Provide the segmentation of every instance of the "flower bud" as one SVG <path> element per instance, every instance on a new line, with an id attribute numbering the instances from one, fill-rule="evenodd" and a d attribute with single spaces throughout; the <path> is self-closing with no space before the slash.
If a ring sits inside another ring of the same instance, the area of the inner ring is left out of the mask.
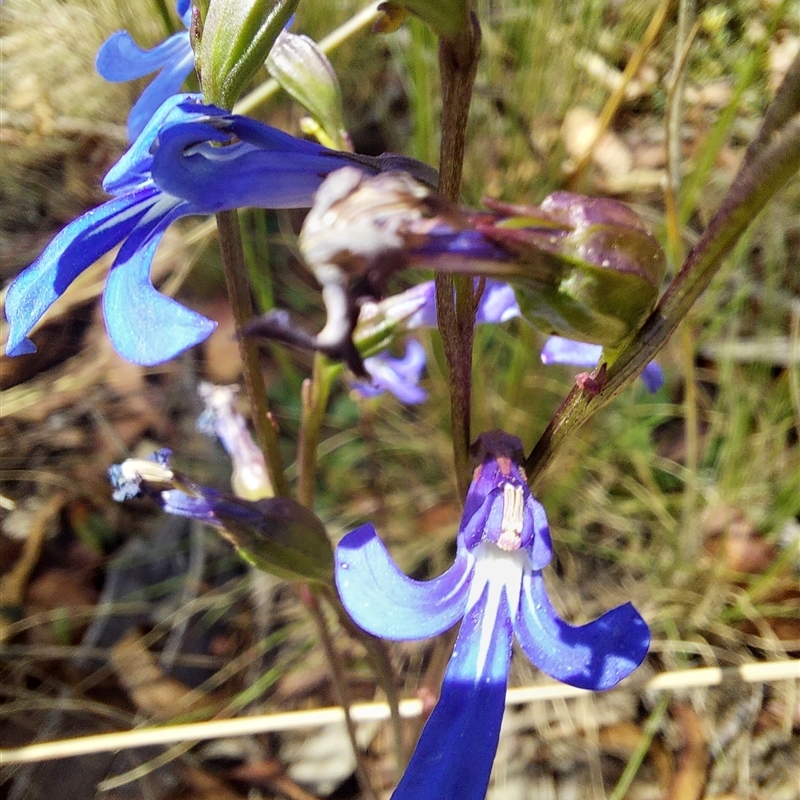
<path id="1" fill-rule="evenodd" d="M 666 266 L 664 254 L 656 239 L 634 212 L 622 203 L 604 198 L 592 198 L 565 192 L 557 192 L 547 197 L 538 208 L 488 201 L 494 216 L 480 218 L 476 226 L 483 236 L 516 256 L 516 267 L 503 273 L 513 284 L 523 316 L 545 332 L 616 348 L 637 329 L 655 304 Z"/>
<path id="2" fill-rule="evenodd" d="M 333 550 L 323 523 L 309 510 L 290 498 L 279 497 L 250 501 L 197 484 L 189 477 L 170 468 L 169 451 L 161 450 L 150 459 L 130 459 L 109 469 L 109 477 L 114 489 L 114 499 L 122 500 L 141 495 L 149 496 L 168 513 L 198 520 L 214 527 L 235 547 L 240 556 L 257 568 L 287 579 L 333 586 Z"/>
<path id="3" fill-rule="evenodd" d="M 247 84 L 262 66 L 278 36 L 295 10 L 299 0 L 210 0 L 207 13 L 203 21 L 201 38 L 196 51 L 196 63 L 201 79 L 204 97 L 207 102 L 227 109 L 231 108 Z"/>
<path id="4" fill-rule="evenodd" d="M 317 127 L 312 132 L 323 146 L 339 150 L 352 150 L 352 144 L 344 126 L 341 89 L 333 67 L 325 54 L 312 39 L 306 36 L 293 34 L 284 30 L 278 37 L 266 61 L 268 71 L 288 94 L 304 107 Z"/>

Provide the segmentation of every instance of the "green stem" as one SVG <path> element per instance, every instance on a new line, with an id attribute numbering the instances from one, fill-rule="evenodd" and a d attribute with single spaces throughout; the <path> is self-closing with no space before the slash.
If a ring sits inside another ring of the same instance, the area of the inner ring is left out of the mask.
<path id="1" fill-rule="evenodd" d="M 453 449 L 456 475 L 460 496 L 465 496 L 469 484 L 468 465 L 469 460 L 472 363 L 472 354 L 474 335 L 475 302 L 472 276 L 436 275 L 437 314 L 449 373 Z M 460 192 L 468 115 L 480 48 L 480 28 L 476 17 L 472 14 L 469 24 L 457 39 L 440 39 L 439 58 L 442 87 L 442 131 L 439 174 L 439 193 L 457 203 Z"/>
<path id="2" fill-rule="evenodd" d="M 395 758 L 398 772 L 398 780 L 404 769 L 408 759 L 404 744 L 402 721 L 399 708 L 400 698 L 396 673 L 392 663 L 388 647 L 385 641 L 362 630 L 354 623 L 342 604 L 338 594 L 327 590 L 324 595 L 336 613 L 340 624 L 353 638 L 364 646 L 380 686 L 385 693 L 389 707 L 394 741 Z"/>
<path id="3" fill-rule="evenodd" d="M 298 483 L 297 496 L 299 502 L 309 508 L 313 506 L 314 492 L 318 461 L 318 451 L 322 428 L 330 394 L 331 383 L 335 372 L 327 358 L 318 352 L 315 356 L 311 379 L 303 381 L 302 392 L 302 414 L 298 446 Z"/>
<path id="4" fill-rule="evenodd" d="M 325 356 L 316 353 L 311 379 L 304 382 L 302 393 L 302 414 L 298 450 L 298 501 L 310 508 L 313 504 L 315 480 L 317 472 L 318 452 L 322 426 L 329 399 L 332 381 L 341 369 L 341 365 L 330 362 Z M 395 744 L 395 754 L 399 772 L 406 763 L 399 710 L 399 697 L 393 668 L 384 644 L 363 631 L 353 624 L 335 593 L 326 591 L 325 597 L 336 612 L 340 622 L 356 640 L 364 646 L 380 684 L 385 692 L 390 706 Z M 340 682 L 340 676 L 334 670 L 334 683 Z M 326 621 L 322 617 L 317 620 L 318 627 Z"/>
<path id="5" fill-rule="evenodd" d="M 238 340 L 242 364 L 244 384 L 252 412 L 256 438 L 264 455 L 271 482 L 276 495 L 288 496 L 289 490 L 277 436 L 273 423 L 260 365 L 259 354 L 256 343 L 239 335 Z M 229 301 L 232 307 L 237 333 L 243 326 L 254 315 L 244 255 L 237 211 L 223 211 L 216 215 L 217 227 Z"/>

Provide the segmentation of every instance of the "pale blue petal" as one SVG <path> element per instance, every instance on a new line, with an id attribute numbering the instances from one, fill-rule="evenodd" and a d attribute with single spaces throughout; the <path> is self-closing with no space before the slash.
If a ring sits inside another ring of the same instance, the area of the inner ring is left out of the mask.
<path id="1" fill-rule="evenodd" d="M 585 689 L 600 690 L 612 688 L 641 664 L 648 651 L 650 639 L 649 628 L 631 603 L 627 603 L 608 612 L 592 622 L 582 626 L 571 626 L 558 617 L 548 598 L 541 571 L 527 569 L 523 578 L 520 605 L 514 619 L 514 631 L 523 650 L 535 666 L 559 681 Z"/>
<path id="2" fill-rule="evenodd" d="M 505 590 L 494 591 L 487 582 L 479 599 L 465 615 L 443 683 L 440 698 L 425 726 L 405 772 L 391 800 L 483 800 L 487 790 L 503 717 L 512 639 L 511 624 Z"/>
<path id="3" fill-rule="evenodd" d="M 109 337 L 116 350 L 127 360 L 140 365 L 151 366 L 165 362 L 206 339 L 217 324 L 159 292 L 151 285 L 150 270 L 154 254 L 164 232 L 173 220 L 190 212 L 184 204 L 177 205 L 175 199 L 163 198 L 157 215 L 146 225 L 142 225 L 130 236 L 121 249 L 108 276 L 103 297 L 103 310 Z"/>
<path id="4" fill-rule="evenodd" d="M 177 34 L 186 38 L 186 48 L 182 55 L 167 63 L 161 71 L 146 88 L 133 106 L 129 114 L 127 122 L 128 139 L 132 141 L 143 131 L 147 123 L 165 101 L 175 95 L 181 88 L 188 76 L 194 70 L 194 55 L 188 40 L 188 34 Z"/>
<path id="5" fill-rule="evenodd" d="M 98 73 L 106 80 L 112 82 L 123 82 L 140 78 L 160 69 L 174 59 L 183 59 L 187 49 L 191 52 L 188 32 L 181 32 L 171 36 L 148 51 L 140 47 L 127 31 L 118 31 L 110 36 L 100 47 L 97 54 L 95 64 Z"/>
<path id="6" fill-rule="evenodd" d="M 390 390 L 402 403 L 415 404 L 426 401 L 428 394 L 418 384 L 426 362 L 426 355 L 423 347 L 417 340 L 410 340 L 407 345 L 406 352 L 403 358 L 396 358 L 386 353 L 364 359 L 364 365 L 372 380 L 371 383 L 353 382 L 354 389 L 366 397 L 374 397 Z"/>
<path id="7" fill-rule="evenodd" d="M 552 336 L 547 339 L 541 351 L 540 357 L 543 364 L 547 365 L 556 364 L 569 365 L 579 367 L 596 367 L 602 355 L 602 346 L 573 340 L 557 336 Z"/>
<path id="8" fill-rule="evenodd" d="M 663 370 L 657 362 L 652 361 L 643 370 L 640 377 L 646 388 L 651 394 L 657 392 L 664 384 L 664 377 Z"/>
<path id="9" fill-rule="evenodd" d="M 6 318 L 10 324 L 6 352 L 10 357 L 35 352 L 36 347 L 25 337 L 50 306 L 60 297 L 76 277 L 103 255 L 125 239 L 154 204 L 158 192 L 153 188 L 146 188 L 128 195 L 113 199 L 76 219 L 57 234 L 37 260 L 17 277 L 8 289 L 5 305 Z"/>
<path id="10" fill-rule="evenodd" d="M 463 615 L 473 567 L 472 558 L 460 547 L 455 562 L 442 576 L 426 582 L 416 581 L 405 575 L 394 563 L 371 524 L 365 524 L 344 537 L 336 548 L 335 559 L 335 575 L 337 587 L 343 604 L 356 623 L 366 631 L 391 640 L 420 639 L 432 637 L 450 628 Z"/>
<path id="11" fill-rule="evenodd" d="M 508 284 L 493 280 L 487 278 L 484 291 L 478 306 L 476 317 L 476 324 L 492 324 L 503 323 L 509 320 L 520 316 L 521 314 L 513 288 Z"/>
<path id="12" fill-rule="evenodd" d="M 176 10 L 184 25 L 184 26 L 188 28 L 191 22 L 192 5 L 191 0 L 176 0 Z"/>

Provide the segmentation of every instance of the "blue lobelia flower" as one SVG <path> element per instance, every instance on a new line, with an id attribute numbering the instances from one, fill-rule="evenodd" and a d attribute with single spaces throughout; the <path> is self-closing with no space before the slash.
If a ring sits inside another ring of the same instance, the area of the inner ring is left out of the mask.
<path id="1" fill-rule="evenodd" d="M 422 733 L 406 771 L 392 797 L 396 800 L 481 800 L 485 797 L 502 721 L 513 636 L 534 664 L 559 681 L 590 690 L 610 689 L 632 672 L 645 659 L 650 639 L 647 624 L 629 602 L 582 626 L 571 626 L 558 617 L 548 597 L 541 572 L 551 559 L 551 542 L 544 508 L 532 497 L 521 470 L 522 446 L 518 438 L 496 431 L 482 435 L 472 448 L 478 462 L 467 497 L 458 537 L 455 564 L 441 576 L 427 582 L 414 581 L 399 570 L 369 523 L 345 536 L 335 550 L 335 577 L 341 600 L 357 624 L 370 633 L 393 640 L 422 639 L 438 635 L 463 619 L 443 683 L 440 698 Z"/>
<path id="2" fill-rule="evenodd" d="M 550 336 L 539 354 L 544 365 L 559 364 L 590 368 L 597 366 L 602 356 L 602 346 L 573 340 L 557 336 Z M 663 372 L 659 364 L 654 361 L 648 364 L 641 373 L 640 378 L 649 392 L 654 394 L 664 385 L 664 377 Z"/>
<path id="3" fill-rule="evenodd" d="M 131 109 L 127 123 L 128 137 L 131 142 L 138 137 L 149 120 L 166 99 L 177 93 L 194 67 L 194 56 L 188 30 L 172 35 L 149 51 L 140 48 L 127 31 L 119 31 L 111 35 L 101 46 L 96 57 L 96 70 L 106 81 L 123 82 L 140 78 L 159 70 L 161 71 L 145 90 Z M 176 0 L 177 11 L 186 29 L 191 24 L 191 0 Z"/>
<path id="4" fill-rule="evenodd" d="M 355 381 L 352 388 L 365 397 L 376 397 L 388 389 L 402 402 L 413 405 L 427 400 L 427 392 L 418 386 L 426 361 L 424 348 L 415 340 L 409 340 L 404 357 L 396 359 L 388 350 L 364 359 L 364 365 L 371 379 L 370 383 Z M 403 331 L 437 326 L 435 287 L 434 281 L 426 281 L 381 302 L 388 312 L 397 319 Z M 501 323 L 519 315 L 519 308 L 512 288 L 508 284 L 486 279 L 484 290 L 476 312 L 476 324 Z"/>
<path id="5" fill-rule="evenodd" d="M 362 381 L 353 381 L 353 389 L 364 397 L 375 397 L 388 390 L 402 402 L 409 404 L 416 404 L 426 401 L 428 393 L 418 385 L 427 360 L 424 348 L 417 340 L 408 340 L 405 355 L 400 358 L 392 356 L 387 350 L 375 356 L 367 357 L 364 361 L 364 366 L 371 380 L 369 383 Z"/>
<path id="6" fill-rule="evenodd" d="M 186 215 L 209 214 L 240 207 L 287 208 L 310 206 L 315 191 L 326 174 L 352 161 L 365 172 L 380 172 L 383 157 L 371 158 L 332 151 L 314 143 L 296 138 L 260 122 L 200 103 L 193 95 L 175 95 L 164 103 L 145 127 L 141 135 L 105 177 L 103 185 L 113 198 L 70 223 L 56 236 L 39 258 L 18 276 L 8 290 L 5 309 L 10 328 L 5 352 L 12 357 L 36 351 L 27 336 L 35 324 L 80 273 L 115 246 L 122 244 L 110 270 L 103 295 L 103 311 L 109 336 L 116 350 L 129 361 L 148 366 L 164 362 L 208 337 L 216 324 L 156 291 L 150 279 L 150 265 L 164 231 L 175 220 Z"/>

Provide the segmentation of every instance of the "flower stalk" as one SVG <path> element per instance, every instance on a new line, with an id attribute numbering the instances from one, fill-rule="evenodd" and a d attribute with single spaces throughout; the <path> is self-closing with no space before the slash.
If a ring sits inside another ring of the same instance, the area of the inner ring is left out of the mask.
<path id="1" fill-rule="evenodd" d="M 452 435 L 456 478 L 460 497 L 465 496 L 469 483 L 468 471 L 471 418 L 471 386 L 475 312 L 477 305 L 471 277 L 440 274 L 436 276 L 437 313 L 449 374 Z M 439 192 L 450 201 L 458 202 L 462 177 L 467 123 L 472 91 L 479 57 L 481 33 L 477 17 L 472 13 L 467 24 L 454 39 L 441 37 L 439 47 L 439 60 L 442 90 L 442 107 Z"/>
<path id="2" fill-rule="evenodd" d="M 264 454 L 271 483 L 277 496 L 289 496 L 289 489 L 277 435 L 274 426 L 261 370 L 259 352 L 255 342 L 240 335 L 241 328 L 253 317 L 254 311 L 249 287 L 237 211 L 223 211 L 216 215 L 219 239 L 227 290 L 234 316 L 241 358 L 245 389 L 252 412 L 257 441 Z"/>

